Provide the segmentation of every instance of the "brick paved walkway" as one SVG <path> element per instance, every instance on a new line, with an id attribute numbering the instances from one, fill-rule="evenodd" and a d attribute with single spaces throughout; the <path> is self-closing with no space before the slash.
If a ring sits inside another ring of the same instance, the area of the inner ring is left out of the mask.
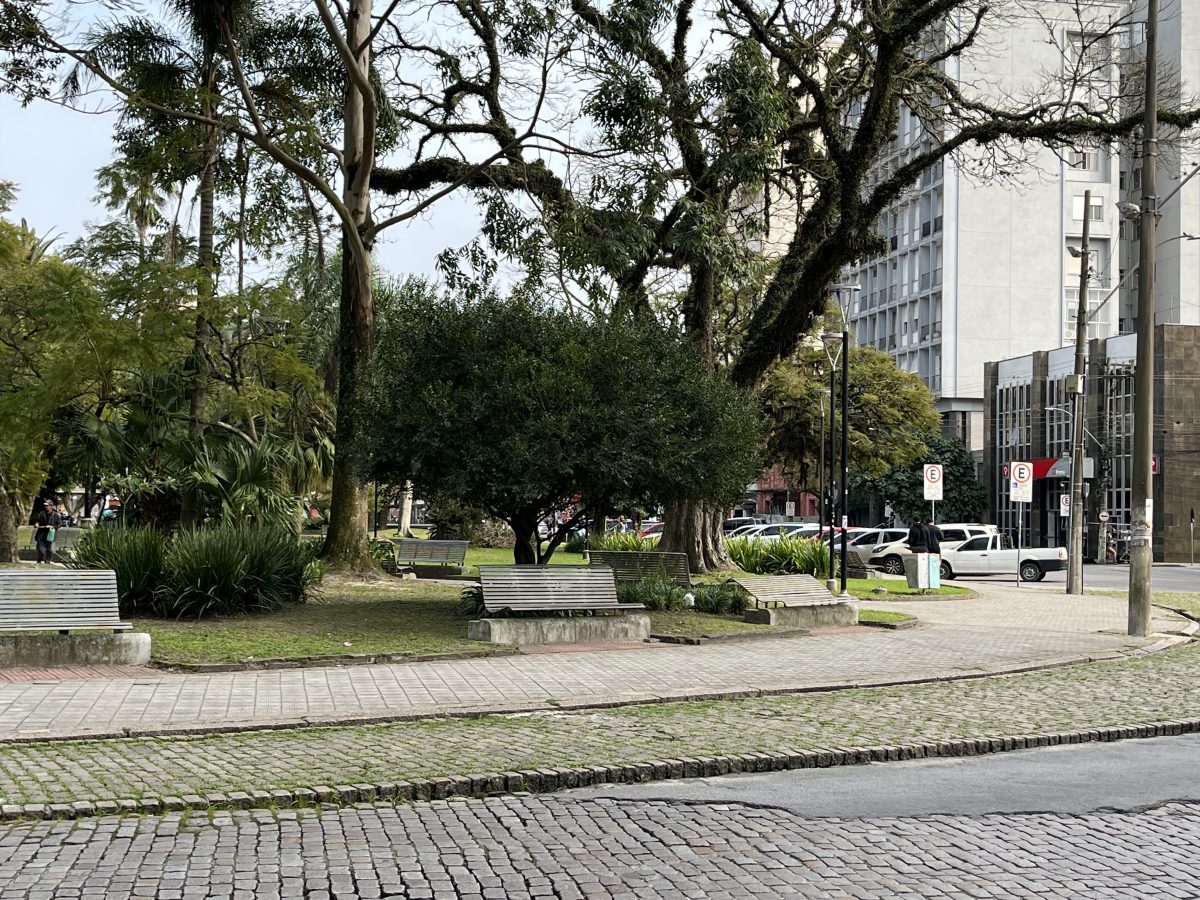
<path id="1" fill-rule="evenodd" d="M 1151 642 L 1124 636 L 1125 601 L 1099 597 L 1074 598 L 999 585 L 986 587 L 987 596 L 965 601 L 888 603 L 886 608 L 913 611 L 928 627 L 894 632 L 864 630 L 797 639 L 662 648 L 651 653 L 627 650 L 501 657 L 429 663 L 172 676 L 150 671 L 139 677 L 56 679 L 0 684 L 0 738 L 103 734 L 240 725 L 330 722 L 464 710 L 544 709 L 547 703 L 604 703 L 755 690 L 780 691 L 827 686 L 935 678 L 1008 669 L 1133 650 Z M 1155 631 L 1177 631 L 1184 621 L 1161 611 L 1155 620 Z"/>
<path id="2" fill-rule="evenodd" d="M 697 898 L 802 897 L 875 899 L 901 895 L 928 898 L 995 897 L 1200 898 L 1192 873 L 1200 851 L 1200 809 L 1183 803 L 1136 814 L 940 816 L 873 819 L 806 819 L 785 811 L 729 804 L 693 806 L 643 802 L 514 797 L 502 799 L 298 812 L 266 810 L 191 816 L 172 815 L 16 825 L 0 830 L 0 898 L 156 897 L 173 900 L 208 898 L 473 898 Z"/>

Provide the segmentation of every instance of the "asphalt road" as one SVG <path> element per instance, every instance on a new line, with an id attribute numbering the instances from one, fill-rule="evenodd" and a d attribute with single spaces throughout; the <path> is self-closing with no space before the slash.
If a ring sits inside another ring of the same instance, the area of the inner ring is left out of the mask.
<path id="1" fill-rule="evenodd" d="M 883 818 L 936 815 L 979 816 L 994 814 L 1043 813 L 1079 815 L 1100 811 L 1136 812 L 1174 801 L 1200 803 L 1200 735 L 1100 744 L 1077 745 L 948 760 L 927 760 L 632 785 L 619 785 L 575 790 L 564 795 L 573 799 L 662 800 L 689 803 L 733 803 L 787 811 L 808 818 Z"/>
<path id="2" fill-rule="evenodd" d="M 1152 583 L 1154 591 L 1200 592 L 1200 564 L 1195 567 L 1171 565 L 1155 565 L 1152 572 Z M 1085 589 L 1114 590 L 1124 590 L 1128 588 L 1128 565 L 1093 565 L 1084 566 L 1083 577 Z M 1062 590 L 1066 583 L 1066 571 L 1048 573 L 1043 581 L 1035 583 L 1038 587 Z M 982 577 L 959 577 L 948 584 L 985 584 L 1003 580 L 1003 575 Z M 1016 584 L 1015 572 L 1008 580 Z"/>

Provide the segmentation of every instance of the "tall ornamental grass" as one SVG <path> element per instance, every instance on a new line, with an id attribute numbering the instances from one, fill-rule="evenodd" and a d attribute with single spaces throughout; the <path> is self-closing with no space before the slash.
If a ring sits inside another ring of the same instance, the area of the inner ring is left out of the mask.
<path id="1" fill-rule="evenodd" d="M 658 536 L 643 537 L 635 533 L 610 532 L 610 533 L 592 535 L 589 540 L 590 549 L 609 551 L 627 551 L 640 552 L 656 550 L 659 540 Z"/>
<path id="2" fill-rule="evenodd" d="M 116 573 L 120 612 L 122 616 L 156 615 L 155 591 L 162 581 L 167 542 L 157 530 L 143 526 L 128 527 L 122 524 L 112 524 L 84 531 L 68 565 L 78 569 L 113 569 Z"/>
<path id="3" fill-rule="evenodd" d="M 270 611 L 306 601 L 320 577 L 321 568 L 310 547 L 303 546 L 287 529 L 265 526 L 221 525 L 213 528 L 183 532 L 166 541 L 152 529 L 104 526 L 86 534 L 72 564 L 77 568 L 113 568 L 116 572 L 122 614 L 182 618 Z"/>
<path id="4" fill-rule="evenodd" d="M 817 538 L 807 538 L 796 536 L 783 536 L 772 542 L 747 538 L 731 538 L 726 541 L 726 547 L 733 561 L 746 572 L 754 574 L 808 574 L 818 578 L 829 578 L 829 545 Z"/>

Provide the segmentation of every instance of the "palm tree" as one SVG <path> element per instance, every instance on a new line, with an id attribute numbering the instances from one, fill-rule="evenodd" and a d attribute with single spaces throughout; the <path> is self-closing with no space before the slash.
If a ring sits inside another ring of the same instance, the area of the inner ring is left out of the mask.
<path id="1" fill-rule="evenodd" d="M 163 223 L 166 219 L 164 213 L 167 205 L 181 194 L 177 186 L 163 181 L 161 171 L 157 173 L 148 166 L 131 157 L 122 157 L 99 169 L 96 176 L 98 191 L 94 199 L 112 211 L 120 211 L 134 226 L 138 233 L 140 256 L 144 259 L 150 229 Z"/>

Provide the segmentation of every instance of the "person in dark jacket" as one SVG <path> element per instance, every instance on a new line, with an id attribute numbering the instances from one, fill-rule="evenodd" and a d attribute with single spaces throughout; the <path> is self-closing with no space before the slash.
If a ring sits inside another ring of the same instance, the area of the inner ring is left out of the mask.
<path id="1" fill-rule="evenodd" d="M 53 547 L 56 530 L 61 527 L 61 516 L 56 510 L 55 501 L 47 499 L 44 504 L 43 509 L 36 514 L 34 522 L 35 528 L 35 539 L 38 563 L 49 563 L 53 561 Z"/>
<path id="2" fill-rule="evenodd" d="M 931 519 L 925 526 L 926 537 L 926 541 L 929 553 L 940 555 L 940 542 L 944 535 Z"/>
<path id="3" fill-rule="evenodd" d="M 906 544 L 911 552 L 916 553 L 923 553 L 928 552 L 928 533 L 922 519 L 919 518 L 914 520 L 910 526 L 906 540 Z"/>

